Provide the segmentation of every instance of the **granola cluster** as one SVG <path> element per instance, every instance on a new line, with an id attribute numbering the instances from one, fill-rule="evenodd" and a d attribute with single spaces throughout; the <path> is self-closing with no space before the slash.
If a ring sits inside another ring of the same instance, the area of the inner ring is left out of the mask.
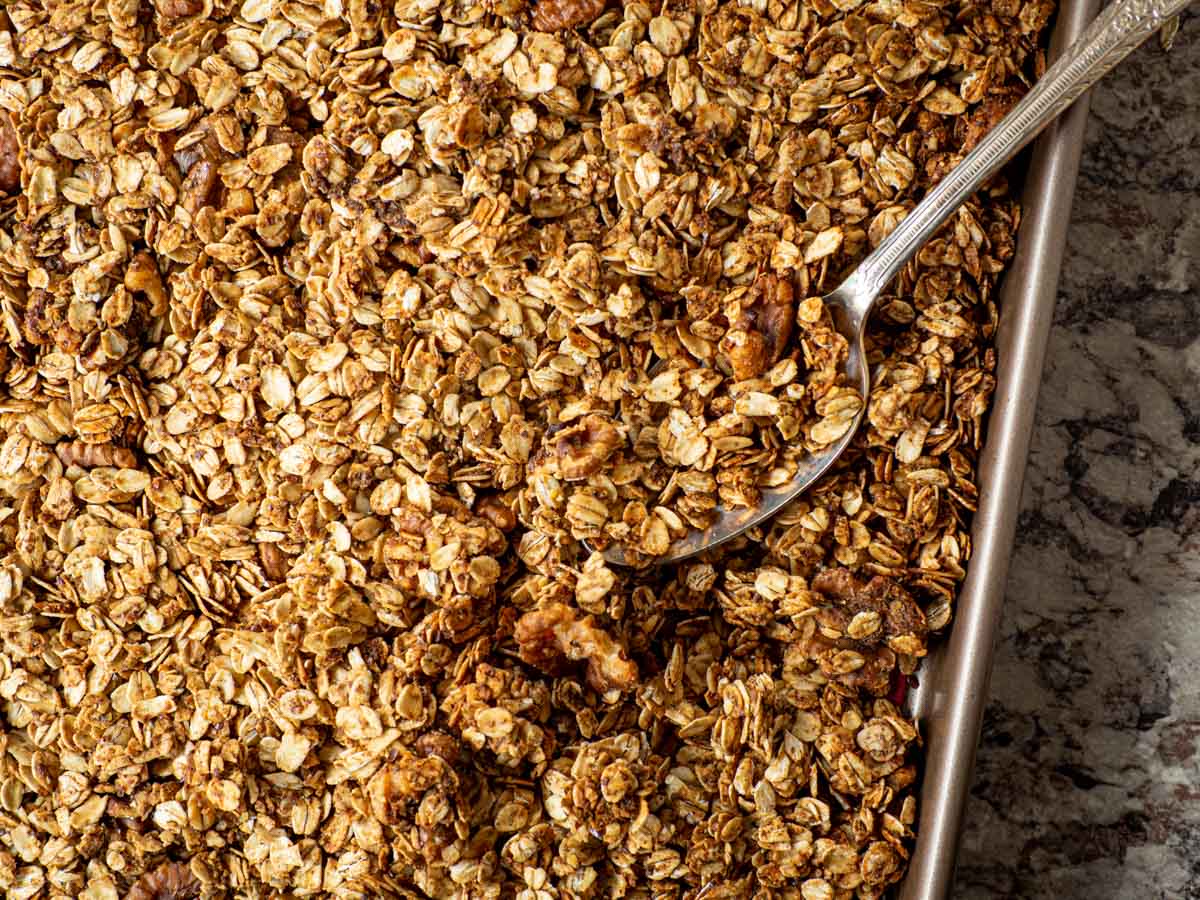
<path id="1" fill-rule="evenodd" d="M 1019 214 L 1002 179 L 968 203 L 893 284 L 868 337 L 873 393 L 860 398 L 840 373 L 847 349 L 820 300 L 1019 95 L 1037 69 L 1050 0 L 653 0 L 153 0 L 15 0 L 0 10 L 0 893 L 11 900 L 230 897 L 877 899 L 902 877 L 914 832 L 917 731 L 902 702 L 931 634 L 947 626 L 967 559 L 981 425 L 994 385 L 995 283 L 1012 251 Z M 774 520 L 710 555 L 668 569 L 614 570 L 581 542 L 654 556 L 721 506 L 751 506 L 806 453 L 840 439 L 865 404 L 867 421 L 841 466 Z"/>

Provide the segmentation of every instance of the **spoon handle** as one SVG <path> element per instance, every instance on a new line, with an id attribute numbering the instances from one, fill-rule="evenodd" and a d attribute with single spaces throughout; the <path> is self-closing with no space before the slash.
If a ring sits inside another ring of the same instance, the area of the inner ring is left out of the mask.
<path id="1" fill-rule="evenodd" d="M 1188 6 L 1191 0 L 1116 0 L 1099 14 L 1082 36 L 1063 53 L 1013 109 L 945 176 L 860 265 L 846 285 L 851 316 L 858 320 L 865 319 L 880 292 L 920 248 L 978 187 L 1096 82 L 1170 18 Z"/>

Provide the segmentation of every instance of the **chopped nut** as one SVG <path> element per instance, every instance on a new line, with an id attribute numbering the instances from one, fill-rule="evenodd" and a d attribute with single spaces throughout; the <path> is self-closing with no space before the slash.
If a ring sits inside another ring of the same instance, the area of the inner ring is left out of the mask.
<path id="1" fill-rule="evenodd" d="M 200 896 L 202 884 L 193 874 L 187 865 L 176 862 L 165 862 L 139 879 L 128 892 L 126 900 L 188 900 Z"/>
<path id="2" fill-rule="evenodd" d="M 589 24 L 599 16 L 607 4 L 607 0 L 535 0 L 532 23 L 535 30 L 545 32 L 557 31 Z"/>
<path id="3" fill-rule="evenodd" d="M 188 17 L 198 14 L 204 7 L 202 0 L 155 0 L 155 4 L 160 14 L 167 19 L 176 19 Z"/>
<path id="4" fill-rule="evenodd" d="M 13 193 L 20 186 L 20 146 L 17 132 L 8 114 L 0 114 L 0 192 L 7 194 Z"/>
<path id="5" fill-rule="evenodd" d="M 522 659 L 548 672 L 563 671 L 563 660 L 587 660 L 587 681 L 597 691 L 628 690 L 637 682 L 637 666 L 626 657 L 625 652 L 613 638 L 595 624 L 591 616 L 580 618 L 565 604 L 557 603 L 525 614 L 517 621 L 514 634 L 521 652 Z"/>
<path id="6" fill-rule="evenodd" d="M 569 481 L 581 480 L 601 471 L 605 463 L 624 442 L 620 433 L 611 421 L 595 415 L 588 415 L 554 435 L 551 441 L 554 462 L 561 477 Z"/>

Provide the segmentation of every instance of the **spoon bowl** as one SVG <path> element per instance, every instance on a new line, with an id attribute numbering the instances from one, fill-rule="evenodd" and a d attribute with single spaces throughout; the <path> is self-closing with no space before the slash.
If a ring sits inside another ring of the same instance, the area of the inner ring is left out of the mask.
<path id="1" fill-rule="evenodd" d="M 864 401 L 862 407 L 843 436 L 817 453 L 805 455 L 798 460 L 798 467 L 790 480 L 779 486 L 762 488 L 760 504 L 752 507 L 718 508 L 716 521 L 706 529 L 695 529 L 672 543 L 667 555 L 654 558 L 654 564 L 664 564 L 682 560 L 725 543 L 773 516 L 830 470 L 852 441 L 865 414 L 870 385 L 870 374 L 864 349 L 863 324 L 870 307 L 857 292 L 857 272 L 824 298 L 836 328 L 848 340 L 848 355 L 844 368 L 847 383 L 857 387 Z M 635 564 L 622 546 L 614 544 L 602 552 L 608 562 L 624 566 Z"/>

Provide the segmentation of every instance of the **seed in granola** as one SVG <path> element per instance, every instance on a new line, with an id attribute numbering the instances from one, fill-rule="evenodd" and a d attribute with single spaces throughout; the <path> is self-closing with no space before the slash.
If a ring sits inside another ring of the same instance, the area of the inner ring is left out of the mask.
<path id="1" fill-rule="evenodd" d="M 82 468 L 105 467 L 138 468 L 138 461 L 136 455 L 132 450 L 109 443 L 87 443 L 81 440 L 58 443 L 55 447 L 56 454 L 65 466 L 78 466 Z"/>
<path id="2" fill-rule="evenodd" d="M 261 542 L 258 546 L 260 560 L 264 571 L 271 580 L 277 582 L 286 579 L 289 568 L 289 561 L 287 556 L 280 551 L 277 545 L 271 542 Z"/>

